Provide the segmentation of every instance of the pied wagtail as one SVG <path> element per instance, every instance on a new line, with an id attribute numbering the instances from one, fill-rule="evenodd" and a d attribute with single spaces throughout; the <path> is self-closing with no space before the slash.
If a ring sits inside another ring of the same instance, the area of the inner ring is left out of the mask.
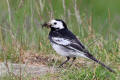
<path id="1" fill-rule="evenodd" d="M 100 64 L 104 67 L 110 71 L 115 73 L 115 71 L 110 68 L 103 63 L 98 60 L 91 54 L 90 53 L 84 46 L 76 37 L 70 30 L 68 30 L 67 26 L 63 20 L 57 19 L 53 19 L 55 20 L 51 20 L 48 22 L 43 24 L 42 26 L 45 27 L 51 28 L 51 30 L 49 34 L 49 39 L 52 46 L 55 51 L 59 54 L 66 57 L 68 59 L 61 64 L 59 65 L 61 66 L 70 60 L 70 58 L 73 58 L 72 63 L 76 58 L 77 57 L 79 56 L 90 59 Z"/>

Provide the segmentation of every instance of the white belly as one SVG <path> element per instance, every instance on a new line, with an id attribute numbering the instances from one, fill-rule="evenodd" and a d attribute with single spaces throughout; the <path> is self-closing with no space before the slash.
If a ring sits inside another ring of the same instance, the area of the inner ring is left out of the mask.
<path id="1" fill-rule="evenodd" d="M 59 55 L 73 57 L 77 57 L 78 56 L 85 57 L 83 53 L 82 52 L 78 52 L 76 51 L 70 50 L 62 46 L 52 43 L 51 44 L 53 48 Z"/>
<path id="2" fill-rule="evenodd" d="M 70 57 L 74 56 L 73 57 L 76 55 L 73 55 L 72 51 L 70 51 L 67 49 L 66 49 L 63 47 L 59 45 L 57 45 L 53 43 L 51 43 L 51 44 L 53 48 L 59 55 L 66 56 L 72 56 Z"/>

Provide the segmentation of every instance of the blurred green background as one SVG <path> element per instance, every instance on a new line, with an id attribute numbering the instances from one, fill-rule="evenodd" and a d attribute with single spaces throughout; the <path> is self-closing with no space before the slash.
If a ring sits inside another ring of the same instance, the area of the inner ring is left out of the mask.
<path id="1" fill-rule="evenodd" d="M 21 49 L 25 51 L 27 50 L 31 50 L 35 51 L 39 53 L 45 53 L 46 55 L 55 53 L 52 49 L 49 43 L 48 36 L 49 30 L 45 29 L 42 29 L 41 24 L 48 21 L 53 18 L 62 19 L 66 22 L 69 29 L 87 46 L 91 48 L 88 49 L 99 59 L 101 59 L 106 62 L 113 61 L 111 62 L 117 70 L 118 69 L 120 62 L 120 10 L 120 0 L 0 0 L 0 61 L 4 61 L 6 59 L 12 62 L 19 62 L 19 54 Z M 104 75 L 105 79 L 118 79 L 118 76 L 112 76 L 109 78 L 106 78 Z M 101 75 L 97 75 L 98 79 L 104 79 L 100 77 L 102 76 Z M 90 46 L 89 45 L 89 43 L 91 43 L 96 40 L 97 41 Z M 69 75 L 70 75 L 68 70 L 68 79 L 70 78 Z M 82 75 L 83 77 L 86 73 L 85 71 L 84 75 Z M 104 73 L 107 74 L 110 76 L 108 73 Z M 100 73 L 103 73 L 101 72 L 97 71 Z M 90 72 L 89 69 L 88 72 Z M 81 79 L 83 78 L 82 76 Z M 88 78 L 91 79 L 93 78 Z"/>

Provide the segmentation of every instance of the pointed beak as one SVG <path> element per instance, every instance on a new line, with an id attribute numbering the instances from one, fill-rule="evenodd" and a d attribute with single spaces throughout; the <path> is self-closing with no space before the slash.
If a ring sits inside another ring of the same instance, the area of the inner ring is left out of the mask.
<path id="1" fill-rule="evenodd" d="M 50 22 L 46 22 L 41 26 L 44 27 L 50 28 L 51 24 Z"/>

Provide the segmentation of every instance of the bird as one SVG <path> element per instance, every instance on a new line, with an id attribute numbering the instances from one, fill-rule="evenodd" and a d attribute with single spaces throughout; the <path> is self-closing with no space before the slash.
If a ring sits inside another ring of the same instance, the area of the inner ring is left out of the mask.
<path id="1" fill-rule="evenodd" d="M 95 58 L 86 48 L 80 41 L 68 28 L 66 23 L 61 19 L 53 19 L 49 21 L 44 23 L 42 26 L 42 27 L 46 27 L 51 29 L 49 33 L 49 36 L 48 37 L 52 46 L 53 49 L 60 55 L 66 57 L 66 60 L 62 63 L 61 63 L 59 67 L 63 66 L 63 64 L 66 64 L 72 57 L 72 63 L 74 62 L 77 57 L 82 57 L 93 60 L 95 62 L 99 64 L 110 71 L 111 72 L 115 73 L 115 71 L 111 69 L 111 68 L 107 66 L 103 63 Z"/>

